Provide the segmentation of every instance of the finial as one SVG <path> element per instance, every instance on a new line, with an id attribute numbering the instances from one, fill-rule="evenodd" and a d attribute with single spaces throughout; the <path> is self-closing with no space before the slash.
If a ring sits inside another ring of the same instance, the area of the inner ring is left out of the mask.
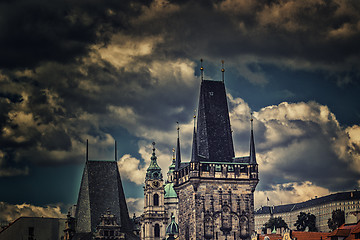
<path id="1" fill-rule="evenodd" d="M 251 130 L 253 130 L 253 112 L 251 112 L 251 120 L 250 118 L 251 124 Z"/>
<path id="2" fill-rule="evenodd" d="M 88 138 L 86 141 L 86 161 L 88 161 Z"/>
<path id="3" fill-rule="evenodd" d="M 173 153 L 172 157 L 173 155 L 173 160 L 175 160 L 175 148 L 172 149 L 172 155 Z"/>
<path id="4" fill-rule="evenodd" d="M 153 142 L 152 143 L 153 147 L 152 151 L 153 149 L 153 155 L 155 155 L 155 144 L 157 143 Z"/>
<path id="5" fill-rule="evenodd" d="M 179 133 L 180 127 L 179 126 L 179 122 L 177 122 L 177 127 L 178 139 L 179 137 Z"/>
<path id="6" fill-rule="evenodd" d="M 222 76 L 222 82 L 224 82 L 224 71 L 225 73 L 224 64 L 224 60 L 220 61 L 222 62 L 222 70 L 221 68 Z"/>
<path id="7" fill-rule="evenodd" d="M 203 81 L 203 72 L 204 70 L 203 66 L 202 62 L 203 64 L 203 59 L 202 58 L 200 59 L 201 65 L 201 69 L 200 67 L 201 73 L 201 81 Z"/>

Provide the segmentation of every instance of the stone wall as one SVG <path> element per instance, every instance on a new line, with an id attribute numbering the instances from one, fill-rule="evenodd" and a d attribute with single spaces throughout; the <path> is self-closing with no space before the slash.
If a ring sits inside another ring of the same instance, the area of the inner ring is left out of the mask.
<path id="1" fill-rule="evenodd" d="M 254 199 L 253 192 L 256 184 L 251 184 L 250 181 L 237 181 L 221 180 L 217 179 L 216 181 L 206 180 L 201 180 L 197 182 L 190 181 L 176 188 L 179 198 L 179 218 L 180 238 L 185 240 L 190 239 L 250 239 L 250 235 L 254 230 Z"/>

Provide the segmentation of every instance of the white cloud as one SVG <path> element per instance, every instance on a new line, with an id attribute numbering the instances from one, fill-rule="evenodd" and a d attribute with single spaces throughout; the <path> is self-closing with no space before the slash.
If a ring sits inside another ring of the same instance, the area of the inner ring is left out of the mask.
<path id="1" fill-rule="evenodd" d="M 342 191 L 358 187 L 358 179 L 360 175 L 360 127 L 356 125 L 346 128 L 342 127 L 328 107 L 315 102 L 306 102 L 290 103 L 284 102 L 277 105 L 265 107 L 254 113 L 254 121 L 255 141 L 257 153 L 257 159 L 259 166 L 260 182 L 256 191 L 257 205 L 264 205 L 267 196 L 275 201 L 270 204 L 276 204 L 302 201 L 319 196 L 325 195 L 335 191 Z M 235 148 L 238 156 L 245 156 L 249 154 L 249 122 L 251 109 L 241 98 L 234 98 L 228 94 Z"/>
<path id="2" fill-rule="evenodd" d="M 296 203 L 306 201 L 318 197 L 330 194 L 331 193 L 328 189 L 320 187 L 315 185 L 309 181 L 303 182 L 291 182 L 283 184 L 278 184 L 274 186 L 272 190 L 264 191 L 255 191 L 255 209 L 261 206 L 272 205 L 279 205 L 283 204 Z M 270 200 L 267 203 L 267 197 Z"/>
<path id="3" fill-rule="evenodd" d="M 65 218 L 65 216 L 61 211 L 60 207 L 58 206 L 48 206 L 42 207 L 24 203 L 15 205 L 9 204 L 5 202 L 0 202 L 0 220 L 2 221 L 11 222 L 15 220 L 20 217 L 40 217 L 61 218 Z"/>
<path id="4" fill-rule="evenodd" d="M 147 166 L 145 166 L 141 167 L 140 160 L 137 159 L 128 154 L 126 154 L 121 157 L 117 163 L 118 163 L 119 170 L 122 178 L 125 178 L 141 186 L 144 182 Z"/>
<path id="5" fill-rule="evenodd" d="M 126 200 L 130 217 L 132 217 L 134 213 L 137 217 L 143 214 L 144 204 L 144 199 L 142 198 L 127 198 Z"/>

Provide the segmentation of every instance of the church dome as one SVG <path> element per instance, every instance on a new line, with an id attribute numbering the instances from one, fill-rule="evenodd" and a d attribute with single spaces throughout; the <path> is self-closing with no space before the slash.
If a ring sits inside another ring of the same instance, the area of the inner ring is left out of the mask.
<path id="1" fill-rule="evenodd" d="M 177 235 L 179 232 L 178 224 L 175 221 L 175 216 L 172 215 L 171 223 L 167 226 L 166 230 L 166 234 L 169 235 Z"/>
<path id="2" fill-rule="evenodd" d="M 173 187 L 174 184 L 172 183 L 166 183 L 164 187 L 165 193 L 164 198 L 177 198 L 177 195 Z"/>

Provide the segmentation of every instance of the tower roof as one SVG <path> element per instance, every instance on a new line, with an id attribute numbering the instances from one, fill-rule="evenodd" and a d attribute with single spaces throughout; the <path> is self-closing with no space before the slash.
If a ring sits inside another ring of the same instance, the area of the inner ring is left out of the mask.
<path id="1" fill-rule="evenodd" d="M 177 195 L 173 187 L 174 183 L 170 182 L 172 183 L 166 183 L 164 187 L 164 189 L 165 193 L 164 198 L 177 198 Z"/>
<path id="2" fill-rule="evenodd" d="M 77 221 L 76 228 L 76 233 L 86 233 L 93 232 L 98 224 L 100 223 L 100 218 L 102 214 L 109 210 L 117 216 L 117 223 L 121 226 L 121 230 L 125 232 L 130 232 L 132 229 L 132 225 L 129 218 L 127 206 L 117 163 L 114 161 L 98 161 L 88 160 L 85 165 L 80 188 L 77 205 L 76 216 Z"/>
<path id="3" fill-rule="evenodd" d="M 254 139 L 253 128 L 253 119 L 251 115 L 251 130 L 250 147 L 250 164 L 257 164 L 256 158 L 255 147 Z"/>
<path id="4" fill-rule="evenodd" d="M 161 169 L 158 164 L 157 162 L 157 158 L 155 154 L 155 142 L 153 142 L 153 152 L 151 157 L 151 161 L 149 166 L 147 170 L 146 177 L 147 181 L 149 179 L 162 179 L 162 176 Z"/>
<path id="5" fill-rule="evenodd" d="M 166 234 L 169 235 L 177 235 L 179 233 L 179 229 L 178 225 L 175 221 L 175 217 L 173 214 L 171 217 L 171 223 L 167 226 L 166 230 Z"/>
<path id="6" fill-rule="evenodd" d="M 224 82 L 218 81 L 203 80 L 201 82 L 199 102 L 197 124 L 197 141 L 198 155 L 208 161 L 213 162 L 211 161 L 222 162 L 231 161 L 234 156 L 234 151 L 228 108 L 225 87 Z"/>

